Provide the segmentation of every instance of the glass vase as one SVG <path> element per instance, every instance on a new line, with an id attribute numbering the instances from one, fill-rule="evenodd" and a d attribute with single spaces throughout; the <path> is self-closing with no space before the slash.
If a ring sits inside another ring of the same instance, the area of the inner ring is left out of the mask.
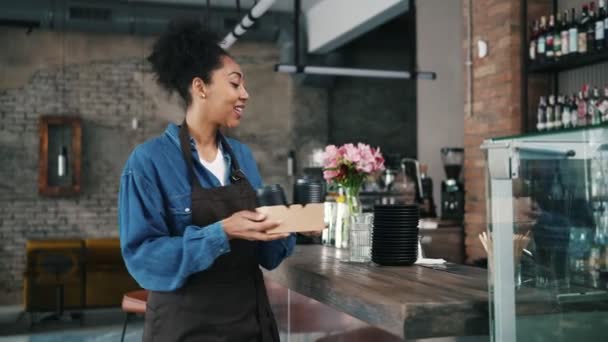
<path id="1" fill-rule="evenodd" d="M 371 237 L 373 217 L 373 213 L 363 213 L 359 214 L 351 215 L 351 225 L 349 228 L 349 261 L 363 263 L 371 261 Z"/>
<path id="2" fill-rule="evenodd" d="M 345 214 L 343 218 L 343 222 L 340 241 L 339 246 L 337 243 L 337 248 L 348 248 L 349 246 L 350 229 L 353 223 L 353 218 L 357 215 L 362 213 L 362 205 L 359 197 L 360 187 L 344 187 L 344 194 Z"/>

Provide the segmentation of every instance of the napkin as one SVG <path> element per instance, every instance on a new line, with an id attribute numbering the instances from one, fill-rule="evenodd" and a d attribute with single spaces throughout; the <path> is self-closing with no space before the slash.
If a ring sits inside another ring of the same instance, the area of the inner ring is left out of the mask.
<path id="1" fill-rule="evenodd" d="M 445 264 L 446 262 L 446 260 L 439 258 L 441 259 L 425 258 L 418 258 L 415 264 L 422 265 L 436 265 Z"/>

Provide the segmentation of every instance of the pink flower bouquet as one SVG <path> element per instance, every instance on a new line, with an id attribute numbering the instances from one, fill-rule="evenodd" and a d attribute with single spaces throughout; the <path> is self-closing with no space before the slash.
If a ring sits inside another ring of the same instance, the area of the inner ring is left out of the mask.
<path id="1" fill-rule="evenodd" d="M 332 145 L 326 146 L 324 154 L 324 178 L 329 183 L 335 182 L 345 188 L 347 195 L 358 196 L 363 181 L 371 174 L 384 170 L 384 159 L 379 148 L 373 148 L 366 144 L 358 143 L 357 145 L 351 144 L 346 144 L 339 147 Z"/>

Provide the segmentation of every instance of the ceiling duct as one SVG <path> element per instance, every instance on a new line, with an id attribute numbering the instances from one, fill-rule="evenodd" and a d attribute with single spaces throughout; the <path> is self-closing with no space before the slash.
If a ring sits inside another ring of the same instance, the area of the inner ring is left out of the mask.
<path id="1" fill-rule="evenodd" d="M 236 23 L 233 28 L 224 39 L 221 44 L 221 48 L 227 49 L 231 47 L 237 40 L 240 37 L 244 34 L 250 29 L 253 28 L 256 22 L 261 16 L 265 14 L 268 9 L 273 5 L 276 0 L 259 0 L 252 8 L 243 18 L 240 22 Z M 237 12 L 240 12 L 240 2 L 237 0 Z"/>
<path id="2" fill-rule="evenodd" d="M 176 17 L 198 17 L 202 19 L 209 18 L 209 25 L 211 29 L 223 34 L 231 31 L 239 19 L 237 9 L 221 8 L 209 8 L 211 15 L 207 16 L 207 10 L 203 2 L 198 6 L 183 4 L 137 2 L 122 0 L 93 1 L 80 0 L 22 0 L 18 1 L 0 1 L 0 26 L 22 27 L 29 30 L 38 28 L 43 29 L 107 33 L 117 33 L 147 35 L 153 35 L 158 34 L 165 30 L 170 19 Z M 256 23 L 242 39 L 246 40 L 267 41 L 275 41 L 278 36 L 282 18 L 285 14 L 272 12 L 267 14 Z"/>

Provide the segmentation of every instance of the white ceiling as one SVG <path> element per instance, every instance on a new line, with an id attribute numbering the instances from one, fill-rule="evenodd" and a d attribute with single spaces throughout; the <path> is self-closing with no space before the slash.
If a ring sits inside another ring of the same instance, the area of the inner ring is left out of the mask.
<path id="1" fill-rule="evenodd" d="M 187 5 L 206 6 L 208 0 L 127 0 L 130 2 L 138 2 L 161 3 L 167 5 Z M 294 0 L 276 0 L 270 9 L 271 11 L 286 12 L 293 12 Z M 210 6 L 217 7 L 236 8 L 237 0 L 209 0 Z M 321 0 L 301 0 L 302 10 L 305 11 Z M 255 1 L 253 0 L 240 0 L 242 10 L 248 10 L 254 5 Z"/>

